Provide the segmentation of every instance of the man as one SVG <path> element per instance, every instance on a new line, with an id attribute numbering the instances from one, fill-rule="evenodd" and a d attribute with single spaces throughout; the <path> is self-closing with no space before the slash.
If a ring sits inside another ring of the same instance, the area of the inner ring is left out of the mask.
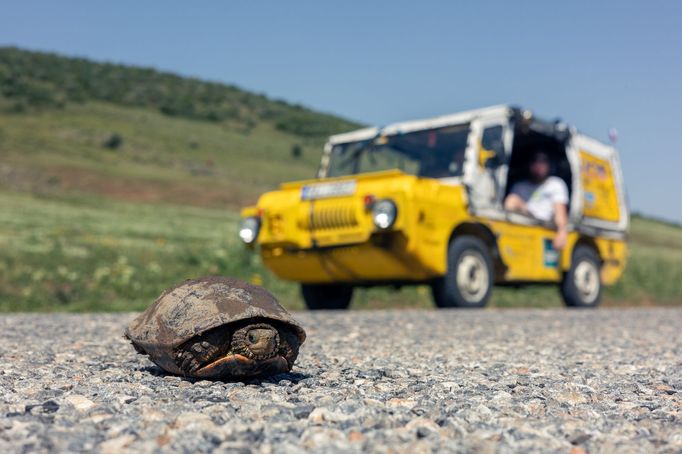
<path id="1" fill-rule="evenodd" d="M 558 250 L 562 249 L 566 246 L 568 217 L 567 213 L 568 197 L 568 189 L 562 178 L 550 175 L 551 165 L 548 154 L 542 150 L 538 150 L 532 156 L 529 167 L 531 180 L 521 181 L 514 184 L 504 203 L 504 209 L 511 211 L 515 211 L 530 215 L 542 221 L 549 221 L 553 220 L 558 230 L 553 241 L 554 248 Z"/>

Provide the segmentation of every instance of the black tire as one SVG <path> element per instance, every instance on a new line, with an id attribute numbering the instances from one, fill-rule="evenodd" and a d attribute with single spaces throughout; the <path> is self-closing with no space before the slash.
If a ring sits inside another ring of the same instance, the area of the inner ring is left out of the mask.
<path id="1" fill-rule="evenodd" d="M 352 298 L 353 290 L 352 286 L 340 284 L 301 284 L 301 291 L 305 304 L 309 310 L 343 310 L 348 309 Z"/>
<path id="2" fill-rule="evenodd" d="M 601 268 L 601 263 L 599 257 L 592 247 L 580 245 L 575 248 L 572 257 L 572 262 L 569 271 L 565 274 L 560 287 L 560 292 L 566 306 L 570 307 L 589 308 L 597 307 L 601 301 L 602 285 L 600 274 Z"/>
<path id="3" fill-rule="evenodd" d="M 432 283 L 432 295 L 437 308 L 481 308 L 485 306 L 490 298 L 494 277 L 492 261 L 489 249 L 483 241 L 473 236 L 466 235 L 454 239 L 449 245 L 447 271 L 445 275 Z M 461 266 L 466 266 L 469 271 L 462 269 L 462 276 L 458 277 Z M 471 279 L 479 282 L 466 283 L 467 276 Z"/>

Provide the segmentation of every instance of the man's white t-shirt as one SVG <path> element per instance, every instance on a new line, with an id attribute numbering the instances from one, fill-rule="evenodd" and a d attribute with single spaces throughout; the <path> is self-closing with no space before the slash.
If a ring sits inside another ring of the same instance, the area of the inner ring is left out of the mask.
<path id="1" fill-rule="evenodd" d="M 544 182 L 537 184 L 527 181 L 516 182 L 511 189 L 511 193 L 516 194 L 526 201 L 528 211 L 536 218 L 545 221 L 551 221 L 553 217 L 555 204 L 559 203 L 568 205 L 568 189 L 565 183 L 561 178 L 554 176 L 550 176 Z"/>

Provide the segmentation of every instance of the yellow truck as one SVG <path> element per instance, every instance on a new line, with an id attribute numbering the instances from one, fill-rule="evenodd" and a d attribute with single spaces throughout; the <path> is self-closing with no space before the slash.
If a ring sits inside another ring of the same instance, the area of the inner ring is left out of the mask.
<path id="1" fill-rule="evenodd" d="M 350 304 L 354 287 L 382 286 L 429 285 L 437 307 L 482 307 L 488 302 L 493 285 L 518 286 L 532 284 L 557 284 L 567 306 L 594 307 L 600 302 L 603 285 L 613 284 L 622 276 L 627 256 L 626 240 L 629 218 L 618 154 L 614 148 L 585 135 L 561 121 L 545 121 L 518 107 L 497 106 L 454 114 L 363 129 L 330 137 L 325 147 L 316 179 L 281 184 L 280 190 L 264 193 L 255 206 L 243 209 L 239 233 L 242 242 L 258 249 L 265 265 L 278 277 L 299 283 L 308 309 L 346 309 Z M 540 220 L 527 213 L 505 210 L 504 202 L 514 184 L 524 180 L 532 153 L 540 147 L 550 157 L 554 176 L 566 182 L 567 195 L 568 232 L 561 250 L 554 248 L 556 226 L 552 220 Z"/>

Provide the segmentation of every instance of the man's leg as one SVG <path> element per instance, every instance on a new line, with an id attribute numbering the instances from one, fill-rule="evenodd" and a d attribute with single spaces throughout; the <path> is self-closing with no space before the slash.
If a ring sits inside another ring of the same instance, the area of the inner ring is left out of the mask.
<path id="1" fill-rule="evenodd" d="M 513 211 L 523 213 L 528 213 L 526 202 L 517 194 L 510 194 L 505 198 L 504 206 L 505 210 L 509 211 Z"/>

